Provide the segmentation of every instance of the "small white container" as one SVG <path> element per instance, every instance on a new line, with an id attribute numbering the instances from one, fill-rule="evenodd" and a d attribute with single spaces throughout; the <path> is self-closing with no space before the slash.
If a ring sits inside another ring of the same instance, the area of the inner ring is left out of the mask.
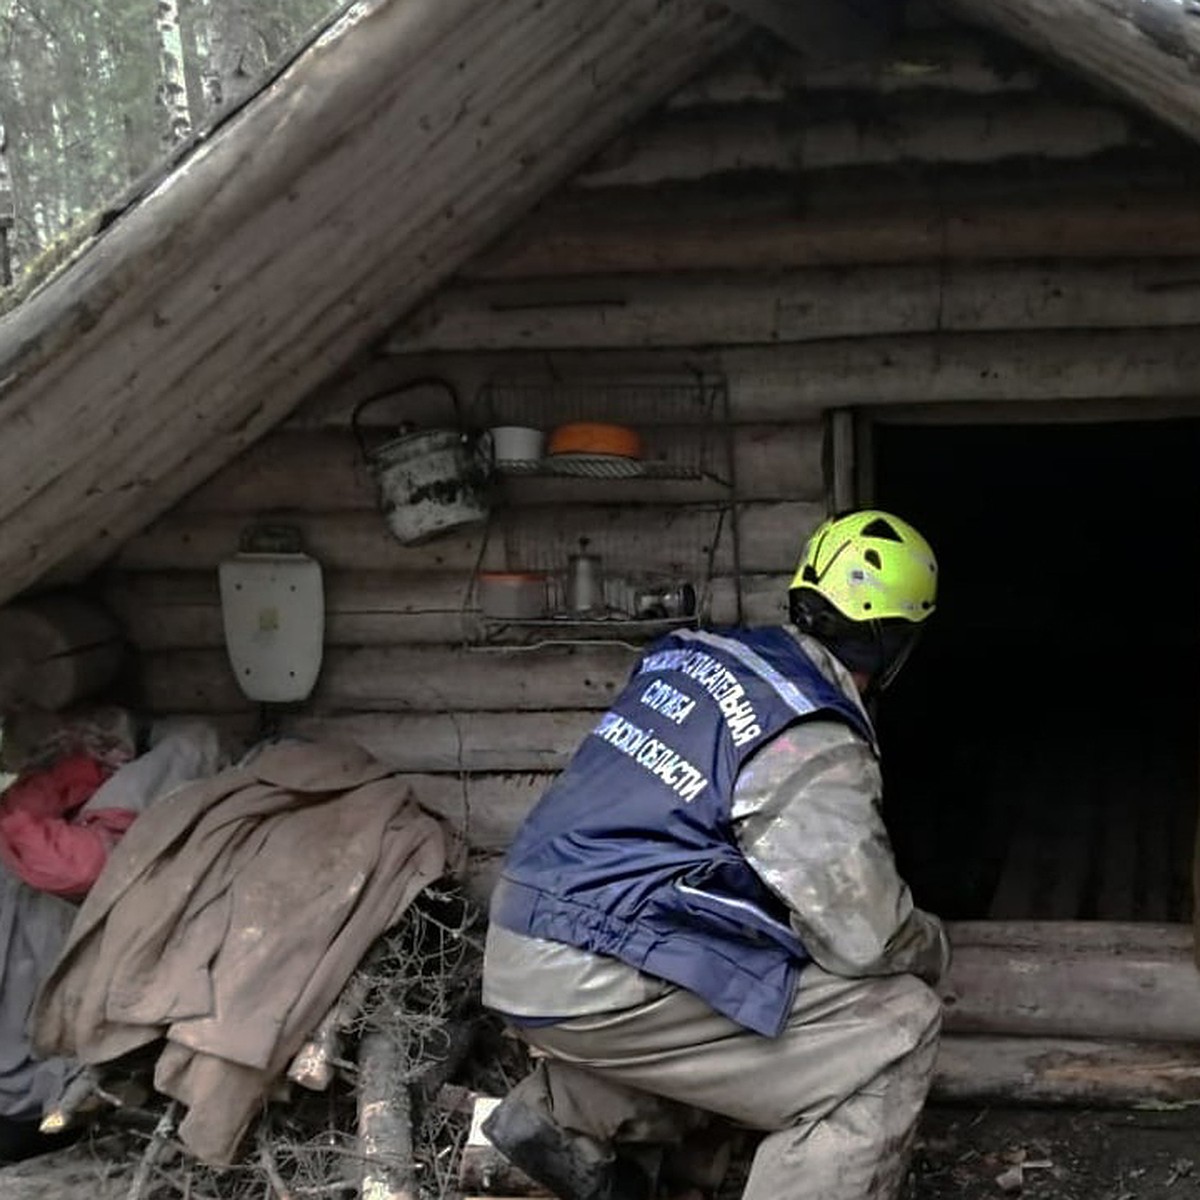
<path id="1" fill-rule="evenodd" d="M 515 463 L 526 464 L 539 462 L 543 456 L 546 435 L 540 430 L 535 428 L 518 426 L 497 426 L 489 431 L 491 435 L 495 462 L 501 466 L 506 463 Z"/>

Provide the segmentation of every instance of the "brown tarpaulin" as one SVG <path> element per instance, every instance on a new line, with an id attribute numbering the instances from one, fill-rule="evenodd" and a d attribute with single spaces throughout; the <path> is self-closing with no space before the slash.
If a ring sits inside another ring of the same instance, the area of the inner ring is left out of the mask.
<path id="1" fill-rule="evenodd" d="M 419 810 L 406 788 L 363 750 L 344 744 L 285 743 L 265 749 L 249 764 L 186 787 L 136 820 L 82 907 L 63 953 L 44 986 L 34 1011 L 34 1038 L 39 1052 L 100 1064 L 160 1038 L 167 1038 L 154 1073 L 156 1088 L 189 1108 L 179 1134 L 190 1150 L 206 1162 L 228 1163 L 268 1089 L 330 1006 L 375 938 L 396 921 L 423 887 L 443 874 L 447 846 L 439 823 Z"/>

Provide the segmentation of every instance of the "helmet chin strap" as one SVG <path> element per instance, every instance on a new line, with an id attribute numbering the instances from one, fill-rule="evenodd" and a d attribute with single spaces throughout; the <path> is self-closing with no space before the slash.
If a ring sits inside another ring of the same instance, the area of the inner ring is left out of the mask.
<path id="1" fill-rule="evenodd" d="M 922 633 L 922 626 L 916 624 L 908 634 L 902 645 L 893 653 L 890 660 L 872 677 L 871 690 L 880 695 L 890 687 L 910 657 Z M 880 651 L 880 659 L 882 662 L 886 655 L 883 643 L 882 631 L 877 626 L 875 632 Z"/>
<path id="2" fill-rule="evenodd" d="M 848 670 L 867 676 L 867 684 L 862 690 L 863 700 L 875 700 L 890 687 L 911 655 L 922 631 L 921 625 L 903 632 L 903 638 L 890 648 L 881 622 L 870 622 L 870 639 L 821 638 L 819 631 L 812 631 L 829 649 Z"/>
<path id="3" fill-rule="evenodd" d="M 822 600 L 801 600 L 793 598 L 789 615 L 796 626 L 819 641 L 850 671 L 865 675 L 868 680 L 863 696 L 877 696 L 890 686 L 910 656 L 923 626 L 879 620 L 851 622 Z"/>
<path id="4" fill-rule="evenodd" d="M 855 668 L 856 674 L 865 675 L 866 683 L 860 690 L 862 701 L 867 705 L 874 720 L 874 707 L 882 693 L 894 678 L 895 674 L 890 668 L 891 664 L 886 663 L 886 654 L 883 642 L 882 630 L 877 622 L 870 622 L 874 648 L 874 662 L 872 666 Z"/>

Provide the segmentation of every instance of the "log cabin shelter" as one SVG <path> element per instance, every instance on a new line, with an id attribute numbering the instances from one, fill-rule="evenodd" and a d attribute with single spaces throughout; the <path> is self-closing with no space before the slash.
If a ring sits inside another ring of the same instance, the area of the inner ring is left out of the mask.
<path id="1" fill-rule="evenodd" d="M 897 510 L 927 532 L 944 565 L 941 611 L 880 713 L 889 824 L 918 901 L 962 924 L 953 1017 L 948 1090 L 972 1074 L 1014 1094 L 1197 1096 L 1200 989 L 1191 960 L 1192 851 L 1200 786 L 1200 145 L 1200 17 L 1169 0 L 1084 12 L 1068 1 L 964 0 L 943 11 L 912 7 L 899 27 L 857 7 L 759 0 L 715 6 L 679 0 L 376 0 L 351 7 L 281 75 L 100 230 L 73 262 L 0 322 L 0 579 L 8 599 L 71 585 L 101 599 L 119 618 L 132 651 L 130 692 L 148 713 L 205 713 L 252 734 L 258 715 L 239 690 L 224 649 L 217 571 L 249 526 L 287 523 L 325 570 L 325 662 L 311 699 L 275 714 L 285 732 L 352 737 L 408 775 L 424 802 L 467 825 L 483 881 L 521 817 L 594 722 L 657 624 L 636 618 L 628 596 L 693 585 L 705 622 L 778 622 L 803 539 L 828 511 L 866 502 Z M 622 477 L 534 473 L 497 479 L 487 521 L 409 546 L 388 533 L 368 457 L 400 427 L 471 429 L 589 419 L 638 427 L 643 467 Z M 576 553 L 598 557 L 615 619 L 548 620 L 535 630 L 479 615 L 480 572 L 541 572 L 557 587 Z M 1080 1071 L 1048 1084 L 1044 1063 L 1066 1037 Z"/>

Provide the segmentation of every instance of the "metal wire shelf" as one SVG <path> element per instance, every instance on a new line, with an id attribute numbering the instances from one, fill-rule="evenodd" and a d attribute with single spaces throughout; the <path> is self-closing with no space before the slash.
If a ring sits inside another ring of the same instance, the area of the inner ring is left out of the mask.
<path id="1" fill-rule="evenodd" d="M 700 618 L 694 614 L 677 617 L 631 617 L 620 614 L 608 616 L 585 617 L 564 613 L 538 618 L 477 617 L 481 622 L 490 626 L 511 626 L 525 628 L 566 628 L 597 631 L 612 630 L 631 632 L 638 629 L 650 632 L 678 626 L 696 625 Z"/>
<path id="2" fill-rule="evenodd" d="M 520 519 L 522 501 L 535 507 L 539 489 L 516 486 L 499 492 L 508 513 L 495 527 L 503 534 L 506 569 L 545 573 L 550 592 L 546 617 L 515 620 L 477 617 L 472 640 L 482 649 L 531 649 L 546 645 L 605 643 L 635 646 L 675 629 L 701 626 L 708 618 L 714 557 L 727 538 L 737 592 L 740 597 L 740 560 L 736 523 L 730 520 L 737 495 L 728 386 L 724 376 L 683 370 L 638 378 L 565 380 L 492 379 L 475 396 L 471 421 L 480 427 L 520 426 L 541 430 L 549 441 L 555 427 L 574 422 L 612 422 L 635 429 L 643 444 L 639 458 L 605 454 L 545 455 L 538 459 L 496 461 L 495 468 L 499 480 L 688 481 L 704 485 L 700 489 L 634 488 L 626 494 L 640 504 L 663 503 L 662 534 L 631 536 L 616 515 L 618 488 L 596 505 L 588 488 L 554 488 L 548 495 L 567 504 L 578 503 L 587 524 L 573 528 L 569 508 L 551 519 Z M 571 555 L 584 550 L 602 560 L 607 614 L 591 619 L 567 611 L 563 571 Z M 641 617 L 626 592 L 644 584 L 665 586 L 692 584 L 698 593 L 694 616 Z"/>
<path id="3" fill-rule="evenodd" d="M 646 448 L 639 459 L 604 454 L 550 455 L 536 461 L 496 463 L 500 475 L 589 478 L 607 480 L 636 479 L 729 481 L 731 474 L 728 438 L 728 387 L 723 377 L 687 374 L 639 380 L 616 379 L 585 381 L 534 382 L 496 379 L 483 384 L 476 397 L 474 419 L 486 425 L 519 425 L 540 429 L 548 435 L 555 426 L 582 421 L 612 422 L 638 429 Z"/>
<path id="4" fill-rule="evenodd" d="M 705 478 L 705 473 L 696 465 L 655 460 L 649 461 L 610 456 L 595 455 L 583 457 L 552 456 L 538 460 L 498 460 L 494 466 L 501 476 L 580 478 L 603 480 L 637 479 L 686 480 Z"/>
<path id="5" fill-rule="evenodd" d="M 567 614 L 558 614 L 540 618 L 494 618 L 475 616 L 484 639 L 470 647 L 482 651 L 508 651 L 533 650 L 562 645 L 616 645 L 638 650 L 647 641 L 677 629 L 698 627 L 703 619 L 697 614 L 678 617 L 638 618 L 621 615 L 588 618 Z"/>

